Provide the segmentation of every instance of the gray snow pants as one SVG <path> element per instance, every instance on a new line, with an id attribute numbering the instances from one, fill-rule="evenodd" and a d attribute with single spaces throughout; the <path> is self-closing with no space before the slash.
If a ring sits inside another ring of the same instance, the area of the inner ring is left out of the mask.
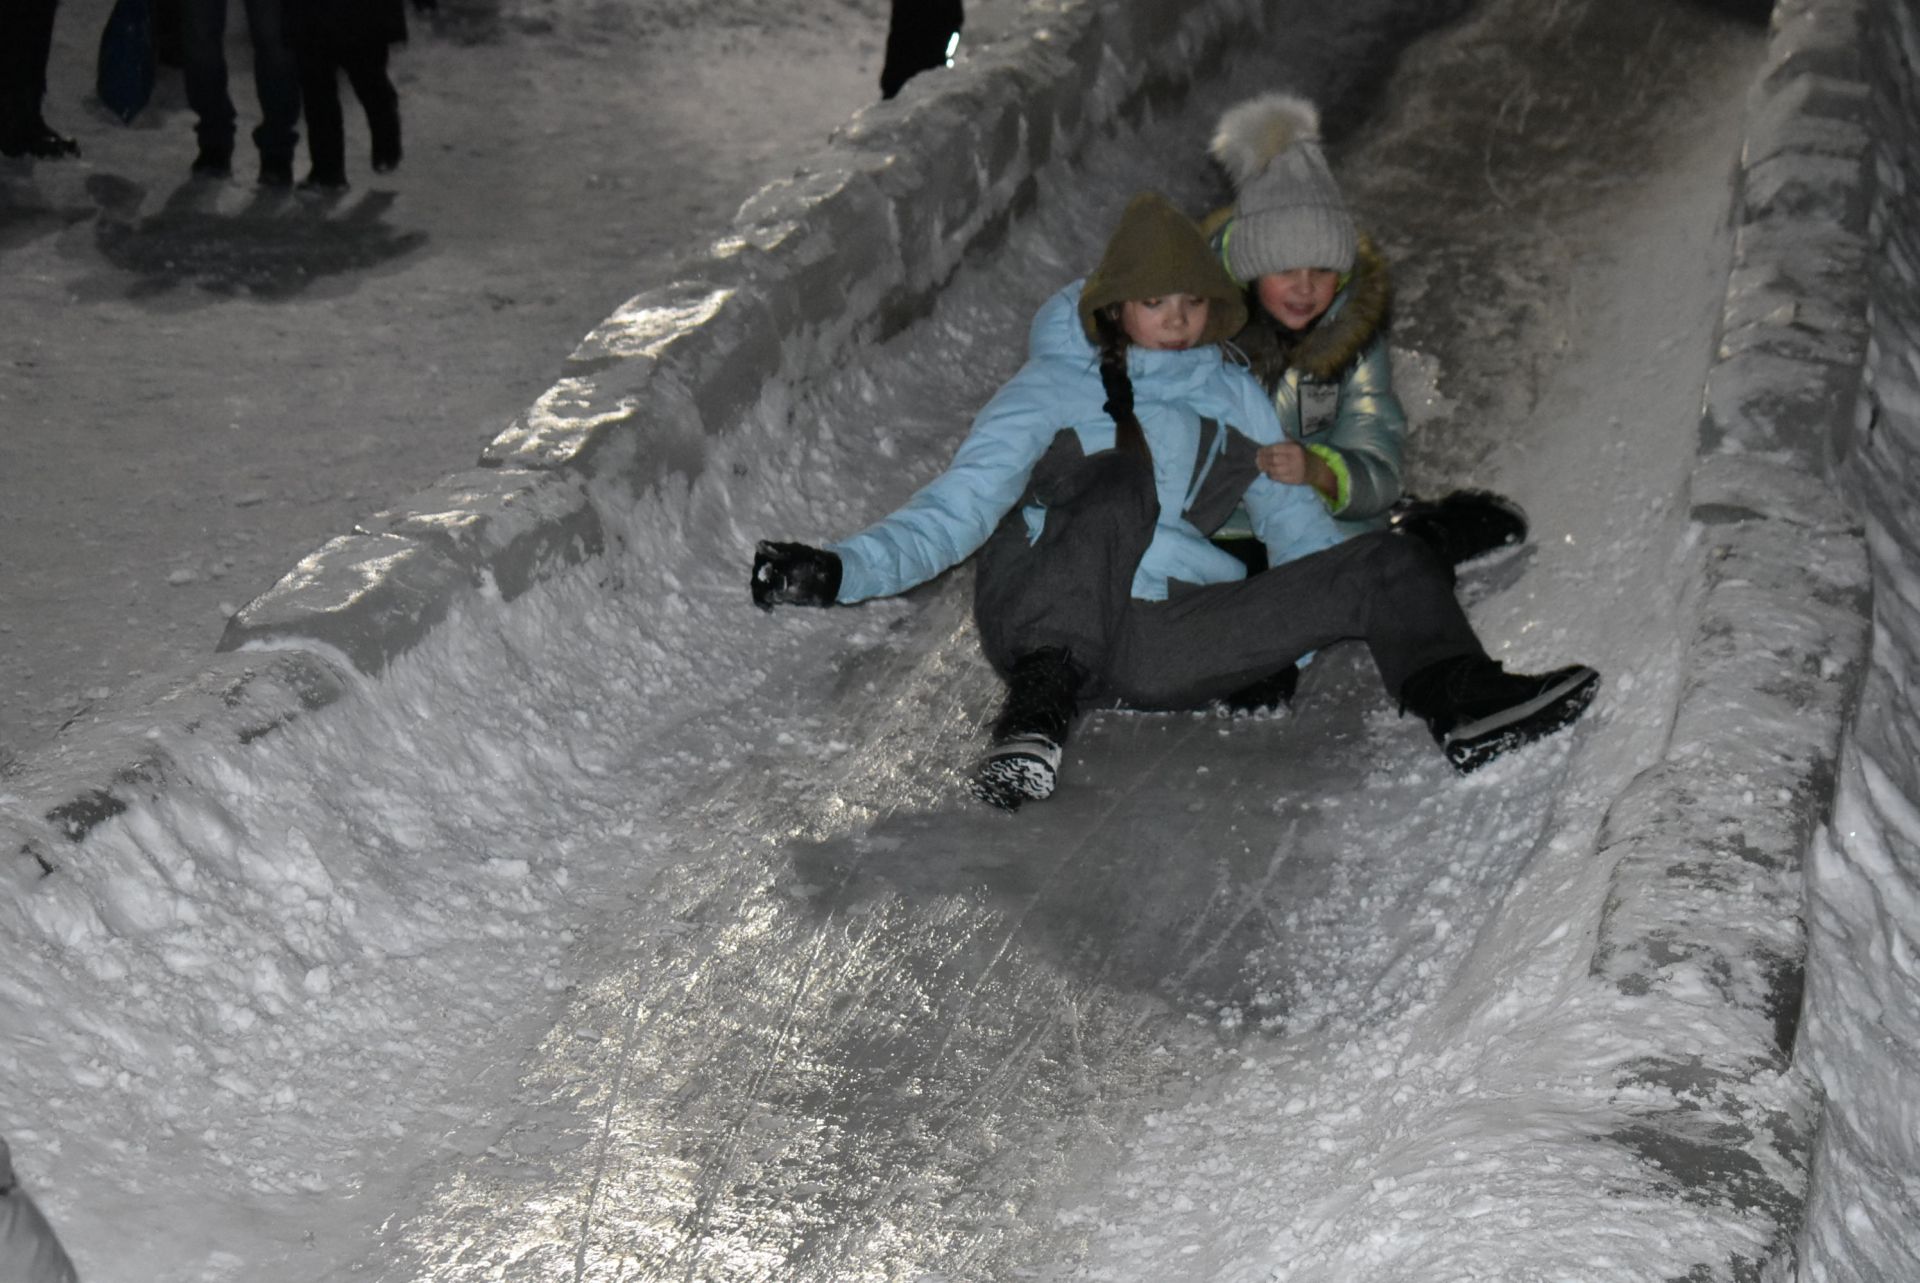
<path id="1" fill-rule="evenodd" d="M 1152 537 L 1158 511 L 1150 461 L 1111 450 L 1088 456 L 1054 450 L 1037 465 L 1026 495 L 990 537 L 977 558 L 974 614 L 987 659 L 1004 678 L 1018 657 L 1044 647 L 1063 647 L 1093 678 L 1082 700 L 1113 700 L 1140 710 L 1188 710 L 1232 694 L 1313 652 L 1347 639 L 1365 642 L 1388 692 L 1396 698 L 1407 677 L 1446 658 L 1486 655 L 1454 593 L 1452 573 L 1422 541 L 1384 532 L 1365 533 L 1321 552 L 1227 584 L 1173 584 L 1165 602 L 1132 598 L 1132 577 Z M 1030 544 L 1021 508 L 1036 501 L 1048 510 L 1041 536 Z"/>

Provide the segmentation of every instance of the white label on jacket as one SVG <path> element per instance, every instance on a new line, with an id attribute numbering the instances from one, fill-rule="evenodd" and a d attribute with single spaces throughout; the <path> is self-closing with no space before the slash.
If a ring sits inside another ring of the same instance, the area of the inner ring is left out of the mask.
<path id="1" fill-rule="evenodd" d="M 1340 384 L 1302 380 L 1298 390 L 1301 434 L 1303 438 L 1317 435 L 1332 429 L 1337 418 L 1340 401 Z"/>

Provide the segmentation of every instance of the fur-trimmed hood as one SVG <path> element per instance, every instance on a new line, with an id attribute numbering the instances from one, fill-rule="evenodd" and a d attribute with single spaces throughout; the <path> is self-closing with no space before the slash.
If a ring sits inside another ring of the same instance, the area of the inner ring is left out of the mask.
<path id="1" fill-rule="evenodd" d="M 1275 387 L 1290 367 L 1317 381 L 1335 381 L 1360 357 L 1387 325 L 1391 308 L 1391 286 L 1386 259 L 1364 232 L 1359 237 L 1354 269 L 1326 314 L 1303 335 L 1286 329 L 1260 306 L 1255 288 L 1248 288 L 1249 323 L 1234 342 L 1247 357 L 1252 371 L 1265 388 Z"/>

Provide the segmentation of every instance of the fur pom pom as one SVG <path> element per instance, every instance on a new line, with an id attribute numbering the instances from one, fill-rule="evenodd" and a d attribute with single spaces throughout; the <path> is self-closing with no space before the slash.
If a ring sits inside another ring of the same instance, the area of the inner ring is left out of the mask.
<path id="1" fill-rule="evenodd" d="M 1263 170 L 1280 153 L 1298 141 L 1319 139 L 1319 112 L 1311 101 L 1290 93 L 1274 92 L 1241 103 L 1223 112 L 1208 150 L 1226 170 L 1237 189 Z"/>

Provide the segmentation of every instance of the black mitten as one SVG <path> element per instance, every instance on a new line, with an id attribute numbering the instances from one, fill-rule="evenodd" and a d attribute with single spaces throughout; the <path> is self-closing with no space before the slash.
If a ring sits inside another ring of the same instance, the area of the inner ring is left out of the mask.
<path id="1" fill-rule="evenodd" d="M 757 546 L 750 586 L 754 604 L 770 611 L 775 605 L 827 606 L 836 603 L 842 577 L 842 562 L 837 554 L 799 543 L 760 541 Z"/>

